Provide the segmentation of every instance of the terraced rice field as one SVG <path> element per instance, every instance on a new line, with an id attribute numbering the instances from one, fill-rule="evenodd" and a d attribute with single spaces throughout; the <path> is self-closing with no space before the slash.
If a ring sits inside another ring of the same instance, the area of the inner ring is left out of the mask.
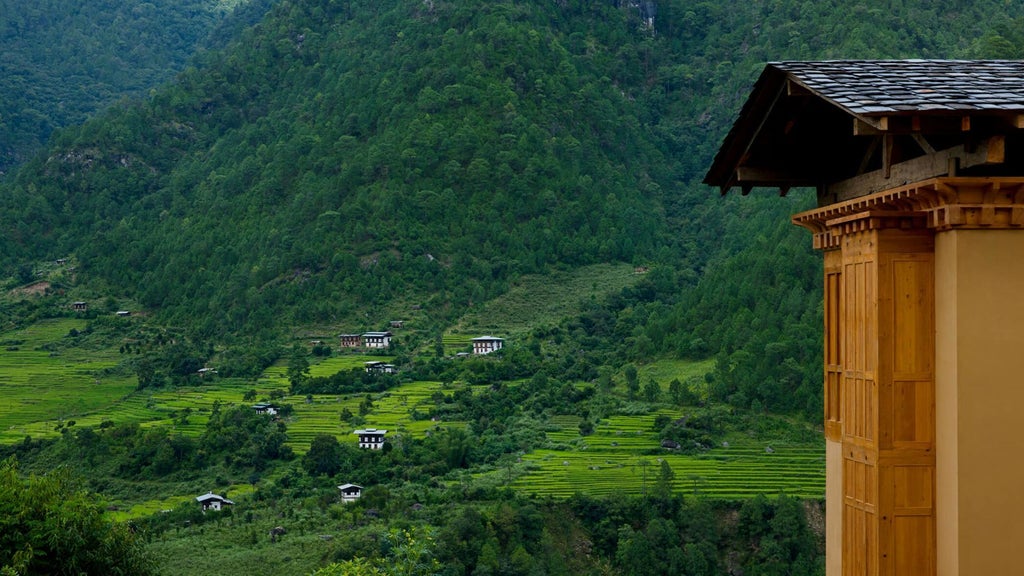
<path id="1" fill-rule="evenodd" d="M 742 498 L 761 493 L 820 498 L 824 492 L 824 448 L 821 442 L 802 444 L 773 443 L 769 446 L 742 435 L 728 438 L 729 444 L 692 457 L 660 449 L 660 440 L 652 428 L 657 412 L 638 416 L 618 415 L 600 420 L 593 435 L 580 437 L 578 416 L 554 416 L 547 425 L 548 446 L 523 455 L 512 486 L 527 493 L 563 497 L 578 492 L 609 495 L 625 493 L 637 494 L 654 485 L 663 458 L 675 472 L 674 488 L 679 491 L 723 498 Z M 70 329 L 83 329 L 85 322 L 73 318 L 42 321 L 27 329 L 0 334 L 0 385 L 0 443 L 14 443 L 29 435 L 36 437 L 54 436 L 57 421 L 74 419 L 79 426 L 95 426 L 106 420 L 172 427 L 176 432 L 199 436 L 203 431 L 215 401 L 224 406 L 251 404 L 242 397 L 253 388 L 261 399 L 276 391 L 288 392 L 286 361 L 268 368 L 258 380 L 218 379 L 192 387 L 135 391 L 135 377 L 97 378 L 101 370 L 115 365 L 122 359 L 116 350 L 88 350 L 83 347 L 52 345 L 64 342 Z M 286 396 L 278 402 L 291 404 L 295 410 L 287 420 L 291 447 L 300 455 L 306 452 L 313 438 L 320 433 L 336 434 L 338 441 L 356 443 L 352 424 L 341 419 L 343 409 L 357 415 L 365 394 Z M 463 422 L 435 422 L 412 419 L 413 412 L 429 413 L 431 395 L 445 388 L 440 382 L 413 382 L 372 396 L 374 405 L 361 427 L 375 427 L 418 438 L 439 426 L 464 426 Z M 664 361 L 641 367 L 642 379 L 655 378 L 665 390 L 670 379 L 697 376 L 711 368 L 707 363 L 675 363 Z M 310 367 L 311 376 L 324 376 L 362 366 L 368 360 L 390 360 L 383 356 L 343 355 L 326 359 Z M 447 334 L 444 341 L 447 349 L 468 346 L 470 335 Z M 192 411 L 184 423 L 174 417 L 187 408 Z M 170 507 L 174 502 L 152 502 L 147 505 Z"/>
<path id="2" fill-rule="evenodd" d="M 513 484 L 516 489 L 541 495 L 566 497 L 578 492 L 596 495 L 637 494 L 654 485 L 662 460 L 667 461 L 675 473 L 674 489 L 680 492 L 729 499 L 745 498 L 760 494 L 772 495 L 780 493 L 809 498 L 821 498 L 824 494 L 824 445 L 764 444 L 740 437 L 700 455 L 682 455 L 659 449 L 660 441 L 652 429 L 655 413 L 642 416 L 614 416 L 600 422 L 593 435 L 582 437 L 578 434 L 579 417 L 556 417 L 551 420 L 552 426 L 561 428 L 546 435 L 554 447 L 534 451 L 522 457 L 522 473 Z"/>
<path id="3" fill-rule="evenodd" d="M 442 342 L 446 355 L 452 355 L 458 352 L 468 352 L 471 348 L 471 339 L 479 335 L 453 333 L 447 333 L 442 336 Z"/>
<path id="4" fill-rule="evenodd" d="M 116 350 L 92 350 L 74 347 L 55 347 L 54 343 L 67 342 L 69 331 L 83 329 L 86 322 L 76 319 L 50 319 L 37 322 L 28 328 L 0 333 L 0 391 L 0 442 L 20 441 L 28 434 L 37 435 L 40 428 L 54 434 L 53 429 L 60 420 L 76 419 L 78 415 L 101 409 L 116 402 L 131 392 L 135 385 L 134 378 L 99 376 L 101 370 L 115 366 L 121 360 Z"/>
<path id="5" fill-rule="evenodd" d="M 137 422 L 145 426 L 169 426 L 176 432 L 196 436 L 203 433 L 215 401 L 225 407 L 250 404 L 242 399 L 247 391 L 255 389 L 259 398 L 267 398 L 272 391 L 288 391 L 287 362 L 280 362 L 267 369 L 256 382 L 240 379 L 215 379 L 199 386 L 136 391 L 135 377 L 103 378 L 97 383 L 97 371 L 116 365 L 122 359 L 116 350 L 87 351 L 69 348 L 54 354 L 44 349 L 65 338 L 70 330 L 84 328 L 85 322 L 76 318 L 41 321 L 24 330 L 0 334 L 0 340 L 8 343 L 0 353 L 0 441 L 13 444 L 29 435 L 36 438 L 57 436 L 57 422 L 74 419 L 77 426 L 97 426 L 106 419 L 116 422 Z M 315 436 L 321 433 L 334 433 L 343 441 L 356 442 L 352 425 L 342 421 L 339 416 L 346 407 L 355 415 L 364 395 L 354 394 L 345 396 L 315 395 L 310 398 L 285 396 L 280 402 L 293 405 L 295 411 L 288 419 L 290 443 L 298 454 L 304 453 Z M 417 406 L 424 412 L 428 411 L 427 400 L 443 386 L 438 382 L 415 382 L 374 396 L 374 410 L 366 417 L 366 425 L 420 436 L 439 423 L 412 420 L 411 413 Z M 366 361 L 376 360 L 391 361 L 391 356 L 343 355 L 325 359 L 310 366 L 310 376 L 329 376 L 340 371 L 363 367 Z M 185 422 L 175 418 L 187 409 L 191 411 Z"/>
<path id="6" fill-rule="evenodd" d="M 434 392 L 442 390 L 444 386 L 439 382 L 422 381 L 409 383 L 380 394 L 372 394 L 374 408 L 365 418 L 365 423 L 357 428 L 378 428 L 414 437 L 423 437 L 427 431 L 440 427 L 465 424 L 456 422 L 433 422 L 429 420 L 413 420 L 411 414 L 416 407 L 424 414 L 429 411 L 430 399 Z M 345 408 L 357 415 L 359 406 L 365 396 L 361 394 L 346 395 L 313 395 L 310 402 L 297 398 L 293 399 L 294 413 L 288 424 L 289 443 L 297 453 L 305 453 L 316 434 L 329 433 L 336 434 L 340 442 L 357 443 L 357 438 L 352 432 L 356 427 L 340 419 L 340 415 Z"/>

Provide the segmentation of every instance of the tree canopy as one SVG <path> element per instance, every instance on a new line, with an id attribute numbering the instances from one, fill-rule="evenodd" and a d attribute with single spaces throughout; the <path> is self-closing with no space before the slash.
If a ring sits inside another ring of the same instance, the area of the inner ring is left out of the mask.
<path id="1" fill-rule="evenodd" d="M 0 464 L 0 573 L 7 575 L 72 575 L 87 574 L 139 575 L 156 574 L 154 566 L 144 552 L 142 542 L 137 539 L 130 526 L 111 522 L 105 518 L 102 504 L 92 495 L 77 488 L 74 478 L 65 470 L 58 470 L 44 476 L 20 477 L 14 459 L 10 458 Z"/>

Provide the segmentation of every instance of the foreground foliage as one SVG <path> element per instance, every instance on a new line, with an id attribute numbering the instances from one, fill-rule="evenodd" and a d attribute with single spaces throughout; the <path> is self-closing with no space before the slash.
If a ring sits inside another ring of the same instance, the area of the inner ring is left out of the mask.
<path id="1" fill-rule="evenodd" d="M 155 574 L 154 565 L 144 551 L 142 543 L 129 525 L 113 523 L 105 518 L 102 506 L 95 496 L 77 488 L 74 480 L 66 470 L 57 470 L 44 476 L 34 476 L 24 480 L 19 475 L 14 459 L 6 459 L 0 466 L 0 572 L 6 576 L 25 575 L 71 575 L 87 574 L 140 575 Z"/>

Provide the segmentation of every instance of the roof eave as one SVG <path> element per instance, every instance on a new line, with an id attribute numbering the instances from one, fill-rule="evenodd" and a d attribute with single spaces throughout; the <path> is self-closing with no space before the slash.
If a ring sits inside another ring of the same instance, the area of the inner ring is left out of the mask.
<path id="1" fill-rule="evenodd" d="M 721 146 L 703 180 L 705 184 L 722 188 L 723 192 L 737 184 L 735 169 L 762 127 L 763 123 L 785 89 L 786 73 L 769 63 L 754 84 L 750 95 L 741 109 L 736 121 L 725 137 Z"/>

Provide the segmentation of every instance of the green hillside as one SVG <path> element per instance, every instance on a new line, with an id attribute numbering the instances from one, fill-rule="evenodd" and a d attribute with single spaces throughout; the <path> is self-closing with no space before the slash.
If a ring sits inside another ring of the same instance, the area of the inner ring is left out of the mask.
<path id="1" fill-rule="evenodd" d="M 520 276 L 604 263 L 661 268 L 649 292 L 638 296 L 670 307 L 635 321 L 632 355 L 667 353 L 698 358 L 744 348 L 761 332 L 797 332 L 814 325 L 817 261 L 786 215 L 808 205 L 808 198 L 721 200 L 698 183 L 751 80 L 766 60 L 786 58 L 971 56 L 994 43 L 987 32 L 1010 22 L 1006 3 L 990 2 L 928 6 L 910 3 L 898 10 L 853 9 L 853 19 L 831 4 L 658 2 L 653 30 L 645 27 L 641 10 L 627 2 L 505 3 L 279 1 L 260 24 L 218 50 L 206 52 L 172 84 L 57 135 L 53 146 L 0 188 L 0 266 L 14 287 L 31 279 L 41 262 L 73 255 L 79 265 L 73 280 L 99 296 L 135 300 L 163 321 L 213 340 L 240 334 L 270 339 L 292 326 L 345 326 L 358 314 L 375 326 L 416 305 L 436 331 L 513 286 Z M 769 261 L 797 261 L 754 283 L 731 271 L 762 255 Z M 747 312 L 767 320 L 749 335 L 733 330 Z M 802 341 L 784 353 L 817 375 Z"/>
<path id="2" fill-rule="evenodd" d="M 0 175 L 38 153 L 54 130 L 83 122 L 86 118 L 125 97 L 137 97 L 170 79 L 198 49 L 224 42 L 220 36 L 231 34 L 235 26 L 258 16 L 267 3 L 263 0 L 163 0 L 154 2 L 95 0 L 85 3 L 72 0 L 38 0 L 30 2 L 3 0 L 0 4 Z"/>
<path id="3" fill-rule="evenodd" d="M 27 201 L 3 226 L 16 246 L 36 255 L 76 254 L 84 272 L 118 292 L 129 292 L 176 323 L 192 323 L 208 334 L 339 319 L 356 309 L 388 302 L 400 296 L 438 309 L 481 302 L 502 291 L 517 274 L 543 272 L 556 263 L 566 266 L 650 258 L 667 231 L 658 214 L 664 159 L 647 141 L 630 99 L 605 75 L 608 56 L 596 61 L 563 46 L 569 31 L 552 28 L 552 7 L 487 3 L 461 6 L 439 5 L 433 14 L 406 3 L 280 3 L 265 22 L 146 101 L 111 111 L 108 117 L 60 134 L 55 151 L 28 164 L 6 196 Z M 630 20 L 609 6 L 596 5 L 579 23 L 609 20 L 602 33 L 628 34 Z"/>

